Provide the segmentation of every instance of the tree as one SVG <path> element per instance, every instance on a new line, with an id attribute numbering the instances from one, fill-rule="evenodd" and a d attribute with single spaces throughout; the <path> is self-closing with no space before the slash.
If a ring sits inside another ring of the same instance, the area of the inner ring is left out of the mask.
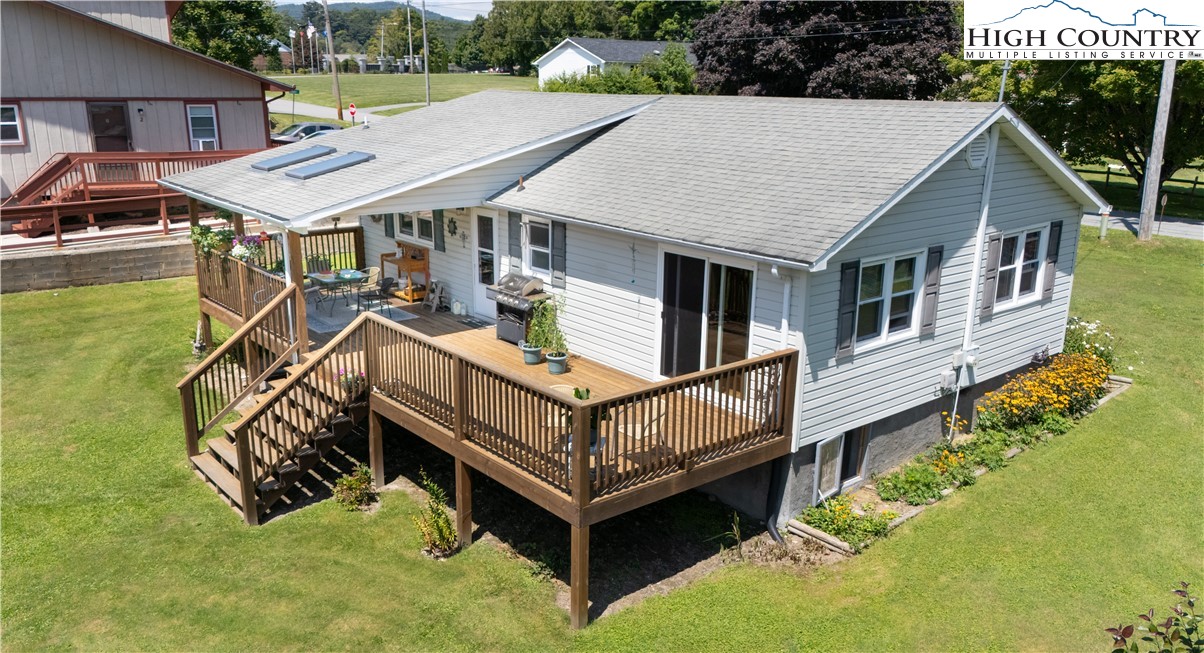
<path id="1" fill-rule="evenodd" d="M 172 39 L 174 44 L 247 70 L 251 70 L 255 55 L 266 55 L 278 49 L 270 41 L 278 32 L 277 14 L 270 3 L 256 0 L 195 0 L 182 3 L 172 23 Z"/>
<path id="2" fill-rule="evenodd" d="M 723 94 L 894 99 L 931 99 L 950 81 L 950 75 L 940 61 L 940 54 L 957 52 L 961 37 L 950 2 L 773 2 L 727 3 L 695 24 L 693 50 L 699 62 L 696 83 L 701 90 Z"/>
<path id="3" fill-rule="evenodd" d="M 478 15 L 456 41 L 452 53 L 452 61 L 462 68 L 471 71 L 477 71 L 485 69 L 487 65 L 485 54 L 481 44 L 481 40 L 484 34 L 486 22 L 486 17 Z"/>
<path id="4" fill-rule="evenodd" d="M 617 27 L 619 34 L 624 38 L 638 40 L 690 41 L 693 37 L 693 25 L 697 20 L 718 9 L 720 5 L 719 0 L 620 0 L 614 4 L 620 15 Z"/>
<path id="5" fill-rule="evenodd" d="M 668 45 L 660 56 L 646 55 L 638 67 L 641 72 L 649 77 L 656 85 L 659 93 L 672 94 L 693 94 L 695 90 L 694 81 L 695 71 L 692 65 L 688 62 L 686 47 L 680 44 L 674 43 Z"/>
<path id="6" fill-rule="evenodd" d="M 584 0 L 569 0 L 558 2 L 547 2 L 527 0 L 519 0 L 511 2 L 496 2 L 490 11 L 480 43 L 487 59 L 493 65 L 512 68 L 520 75 L 529 75 L 533 61 L 569 36 L 608 37 L 615 35 L 618 15 L 613 3 Z"/>
<path id="7" fill-rule="evenodd" d="M 1154 127 L 1162 65 L 1161 61 L 1118 62 L 1037 60 L 1013 62 L 1004 96 L 1021 117 L 1070 161 L 1081 164 L 1102 163 L 1105 158 L 1120 161 L 1141 187 Z M 1179 61 L 1174 88 L 1160 184 L 1181 168 L 1204 155 L 1204 65 L 1204 61 Z M 941 95 L 946 100 L 997 101 L 1002 62 L 968 62 L 948 55 L 944 61 L 955 80 Z"/>

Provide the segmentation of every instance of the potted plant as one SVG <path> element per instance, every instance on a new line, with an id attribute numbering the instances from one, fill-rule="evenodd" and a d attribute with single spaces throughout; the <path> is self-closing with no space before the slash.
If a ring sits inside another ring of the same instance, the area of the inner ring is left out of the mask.
<path id="1" fill-rule="evenodd" d="M 555 321 L 555 307 L 548 300 L 543 300 L 536 303 L 532 308 L 531 317 L 526 339 L 520 341 L 519 346 L 523 353 L 524 361 L 526 365 L 538 365 L 542 360 L 542 349 L 548 345 L 548 331 Z"/>
<path id="2" fill-rule="evenodd" d="M 546 345 L 548 351 L 545 357 L 547 361 L 549 373 L 555 375 L 563 374 L 566 370 L 568 353 L 566 340 L 556 321 L 555 313 L 553 313 L 552 326 L 548 334 Z"/>
<path id="3" fill-rule="evenodd" d="M 601 421 L 607 421 L 611 419 L 609 412 L 602 411 L 596 408 L 591 410 L 589 418 L 590 440 L 590 446 L 591 450 L 596 446 L 599 438 L 599 426 Z M 573 390 L 573 396 L 577 399 L 583 401 L 590 399 L 591 393 L 590 388 L 579 388 L 575 387 Z M 572 429 L 573 420 L 571 410 L 567 416 L 567 424 L 570 430 Z"/>
<path id="4" fill-rule="evenodd" d="M 190 238 L 199 253 L 206 257 L 215 252 L 223 253 L 231 249 L 234 236 L 233 230 L 226 228 L 215 230 L 206 225 L 198 225 L 191 227 Z"/>

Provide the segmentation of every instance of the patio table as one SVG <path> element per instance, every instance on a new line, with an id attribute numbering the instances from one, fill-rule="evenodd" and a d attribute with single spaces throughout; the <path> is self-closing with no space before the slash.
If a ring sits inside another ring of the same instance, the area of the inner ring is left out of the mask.
<path id="1" fill-rule="evenodd" d="M 350 286 L 357 285 L 363 282 L 368 276 L 367 274 L 356 270 L 340 270 L 336 272 L 316 273 L 310 273 L 305 276 L 312 280 L 328 293 L 331 299 L 329 314 L 333 315 L 333 296 L 337 293 L 342 293 L 345 299 L 345 306 L 349 306 L 350 297 L 347 291 Z"/>

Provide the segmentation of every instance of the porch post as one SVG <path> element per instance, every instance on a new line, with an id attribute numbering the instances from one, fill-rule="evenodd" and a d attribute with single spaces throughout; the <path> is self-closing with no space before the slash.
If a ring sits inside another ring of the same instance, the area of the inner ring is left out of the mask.
<path id="1" fill-rule="evenodd" d="M 211 318 L 201 307 L 200 314 L 200 339 L 204 343 L 206 350 L 212 349 L 212 333 Z M 190 227 L 199 226 L 199 202 L 194 198 L 188 197 L 188 214 Z M 198 286 L 198 301 L 205 300 L 204 288 L 202 284 L 202 277 L 200 257 L 196 255 L 194 247 L 194 265 Z"/>
<path id="2" fill-rule="evenodd" d="M 302 264 L 302 247 L 299 233 L 291 230 L 285 230 L 284 235 L 284 247 L 285 271 L 287 280 L 296 285 L 301 295 L 299 301 L 295 301 L 295 328 L 300 351 L 304 353 L 309 350 L 309 343 L 306 314 L 306 303 L 304 297 L 304 272 Z"/>
<path id="3" fill-rule="evenodd" d="M 368 415 L 369 425 L 369 461 L 373 477 L 373 482 L 378 491 L 384 486 L 385 482 L 383 451 L 382 423 L 380 414 L 370 407 Z"/>
<path id="4" fill-rule="evenodd" d="M 235 234 L 240 236 L 245 235 L 244 215 L 240 213 L 234 213 L 232 222 Z"/>
<path id="5" fill-rule="evenodd" d="M 588 607 L 589 525 L 578 526 L 571 524 L 571 559 L 570 582 L 570 620 L 572 629 L 580 629 L 588 625 Z"/>
<path id="6" fill-rule="evenodd" d="M 472 469 L 459 458 L 455 458 L 456 519 L 457 535 L 462 548 L 472 543 Z"/>

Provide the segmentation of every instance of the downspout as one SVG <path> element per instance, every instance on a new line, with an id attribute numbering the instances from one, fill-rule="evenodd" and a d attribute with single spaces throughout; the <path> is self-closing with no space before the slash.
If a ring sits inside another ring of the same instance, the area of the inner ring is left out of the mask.
<path id="1" fill-rule="evenodd" d="M 770 481 L 766 501 L 766 522 L 769 535 L 776 543 L 785 543 L 777 526 L 777 521 L 783 500 L 785 481 L 787 477 L 787 467 L 793 454 L 788 454 L 775 459 L 772 464 Z M 780 330 L 780 350 L 789 346 L 789 320 L 791 307 L 793 278 L 789 275 L 781 273 L 777 265 L 772 265 L 770 274 L 783 280 L 782 308 Z M 784 389 L 784 391 L 794 391 L 794 389 Z"/>
<path id="2" fill-rule="evenodd" d="M 957 371 L 955 394 L 947 436 L 951 441 L 957 420 L 957 409 L 963 384 L 963 375 L 969 376 L 968 367 L 973 367 L 973 357 L 970 353 L 974 347 L 974 326 L 979 304 L 979 295 L 987 230 L 990 203 L 1000 127 L 996 123 L 990 130 L 987 159 L 984 172 L 983 188 L 980 203 L 980 214 L 976 235 L 971 279 L 967 301 L 967 308 L 960 356 L 955 354 L 954 365 Z"/>

